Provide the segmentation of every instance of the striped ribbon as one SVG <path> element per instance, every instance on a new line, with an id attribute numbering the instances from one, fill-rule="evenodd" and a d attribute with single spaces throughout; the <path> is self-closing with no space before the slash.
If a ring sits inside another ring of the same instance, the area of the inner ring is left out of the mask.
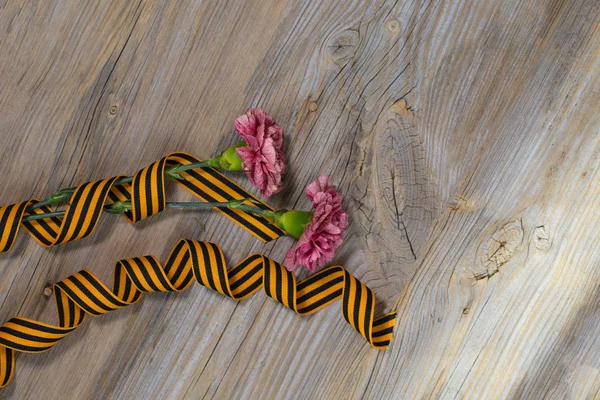
<path id="1" fill-rule="evenodd" d="M 51 325 L 21 317 L 14 317 L 0 327 L 0 382 L 2 387 L 10 381 L 14 370 L 14 351 L 36 353 L 48 350 L 82 324 L 87 314 L 97 316 L 135 303 L 147 292 L 179 292 L 188 288 L 194 281 L 235 300 L 241 300 L 255 293 L 262 287 L 266 295 L 300 315 L 309 315 L 342 298 L 341 311 L 346 321 L 355 329 L 375 348 L 384 349 L 389 346 L 396 317 L 395 312 L 374 319 L 375 297 L 371 290 L 340 266 L 328 267 L 296 284 L 295 275 L 280 264 L 260 254 L 252 254 L 228 271 L 223 253 L 219 246 L 212 243 L 181 239 L 173 249 L 163 268 L 155 256 L 146 256 L 120 260 L 116 264 L 112 291 L 90 272 L 84 269 L 53 285 L 58 317 L 58 325 Z"/>
<path id="2" fill-rule="evenodd" d="M 85 183 L 76 188 L 65 211 L 64 217 L 56 217 L 22 222 L 23 218 L 32 214 L 45 214 L 53 211 L 49 206 L 43 206 L 30 212 L 27 208 L 40 201 L 36 199 L 0 208 L 0 253 L 9 251 L 14 245 L 21 225 L 41 246 L 48 247 L 87 237 L 93 232 L 101 216 L 104 204 L 119 201 L 131 201 L 133 210 L 124 214 L 129 222 L 134 223 L 162 211 L 166 208 L 165 182 L 164 168 L 176 164 L 185 165 L 202 161 L 186 153 L 172 153 L 166 157 L 145 167 L 135 174 L 132 184 L 112 185 L 123 176 Z M 203 202 L 222 202 L 247 198 L 256 200 L 254 206 L 266 209 L 272 209 L 257 199 L 223 175 L 211 168 L 202 168 L 179 173 L 184 179 L 175 181 Z M 282 230 L 264 218 L 236 209 L 217 208 L 215 209 L 265 243 L 286 234 Z"/>
<path id="3" fill-rule="evenodd" d="M 375 348 L 384 349 L 389 346 L 397 315 L 393 312 L 374 319 L 375 297 L 371 290 L 340 266 L 328 267 L 298 283 L 294 274 L 278 263 L 260 254 L 253 254 L 228 271 L 222 249 L 213 243 L 181 239 L 173 249 L 164 266 L 153 255 L 121 260 L 116 263 L 112 291 L 90 272 L 84 269 L 53 285 L 58 317 L 58 326 L 18 316 L 12 318 L 0 327 L 0 388 L 5 386 L 13 376 L 16 351 L 36 353 L 47 351 L 83 323 L 86 314 L 101 315 L 137 302 L 145 292 L 183 291 L 192 285 L 193 280 L 234 300 L 241 300 L 257 292 L 261 287 L 268 296 L 300 315 L 309 315 L 325 307 L 341 298 L 341 310 L 345 320 Z M 115 187 L 111 186 L 119 177 L 87 183 L 77 187 L 64 216 L 34 221 L 21 221 L 29 212 L 25 209 L 39 201 L 33 200 L 0 208 L 0 251 L 8 251 L 14 245 L 21 223 L 32 237 L 43 246 L 47 247 L 86 237 L 92 233 L 101 215 L 103 205 L 108 201 L 131 200 L 133 208 L 125 217 L 133 223 L 165 209 L 164 168 L 169 165 L 195 163 L 201 161 L 186 153 L 174 153 L 142 169 L 135 175 L 132 183 Z M 253 197 L 231 181 L 213 169 L 206 168 L 182 173 L 186 180 L 176 180 L 202 201 L 219 202 Z M 219 209 L 217 210 L 264 242 L 273 240 L 285 233 L 265 219 L 239 210 Z M 46 213 L 52 210 L 48 207 L 41 207 L 32 213 Z M 265 209 L 269 206 L 258 201 L 255 205 Z"/>

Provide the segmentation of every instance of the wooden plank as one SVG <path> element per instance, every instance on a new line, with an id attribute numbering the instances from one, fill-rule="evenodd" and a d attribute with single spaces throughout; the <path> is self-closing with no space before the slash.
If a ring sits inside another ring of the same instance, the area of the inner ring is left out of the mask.
<path id="1" fill-rule="evenodd" d="M 139 304 L 90 321 L 46 354 L 18 356 L 15 379 L 0 394 L 4 398 L 513 398 L 600 398 L 600 334 L 598 218 L 600 67 L 600 8 L 595 0 L 364 1 L 340 2 L 278 1 L 232 2 L 160 1 L 33 2 L 0 1 L 0 174 L 2 181 L 0 204 L 8 204 L 96 178 L 132 173 L 170 151 L 183 150 L 205 158 L 236 142 L 231 122 L 249 106 L 262 106 L 285 128 L 289 166 L 284 191 L 270 201 L 275 207 L 309 207 L 302 188 L 320 173 L 328 173 L 343 193 L 352 224 L 336 259 L 377 293 L 379 312 L 397 309 L 400 318 L 390 350 L 375 351 L 346 324 L 335 306 L 303 319 L 259 294 L 238 304 L 198 286 L 178 295 L 149 295 Z M 3 321 L 16 314 L 54 322 L 54 304 L 42 294 L 45 287 L 86 266 L 109 283 L 115 259 L 151 253 L 164 260 L 179 237 L 218 242 L 232 264 L 256 250 L 282 261 L 293 241 L 287 237 L 265 246 L 216 214 L 168 211 L 132 226 L 120 218 L 105 216 L 92 238 L 45 250 L 23 235 L 11 253 L 0 256 L 0 315 Z M 190 200 L 188 195 L 170 186 L 169 199 Z"/>

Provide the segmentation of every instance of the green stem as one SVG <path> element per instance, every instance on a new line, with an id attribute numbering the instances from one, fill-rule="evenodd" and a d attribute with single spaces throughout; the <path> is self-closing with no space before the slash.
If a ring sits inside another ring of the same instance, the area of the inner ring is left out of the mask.
<path id="1" fill-rule="evenodd" d="M 21 221 L 28 221 L 37 220 L 54 217 L 59 217 L 64 216 L 65 212 L 66 211 L 57 211 L 53 212 L 43 214 L 31 215 L 30 215 L 22 219 L 24 220 Z"/>
<path id="2" fill-rule="evenodd" d="M 202 162 L 184 165 L 178 164 L 165 168 L 164 173 L 168 177 L 179 180 L 183 179 L 178 173 L 194 169 L 208 167 L 216 167 L 215 159 L 210 159 Z M 26 211 L 30 211 L 49 205 L 56 205 L 68 201 L 76 189 L 75 187 L 58 190 L 60 191 L 53 194 L 47 199 L 39 202 L 29 207 Z M 113 183 L 113 186 L 117 186 L 132 182 L 134 177 L 126 177 L 118 180 Z M 48 214 L 39 214 L 42 215 L 50 215 Z M 43 219 L 41 218 L 32 218 L 35 219 Z M 31 217 L 35 217 L 33 214 Z"/>
<path id="3" fill-rule="evenodd" d="M 209 159 L 202 162 L 197 163 L 193 163 L 184 165 L 178 164 L 165 168 L 165 175 L 174 179 L 180 180 L 183 179 L 178 173 L 188 171 L 193 169 L 209 167 L 217 167 L 216 163 L 215 163 L 214 159 Z"/>
<path id="4" fill-rule="evenodd" d="M 167 208 L 180 209 L 197 209 L 218 207 L 219 208 L 224 208 L 239 209 L 247 212 L 251 212 L 257 214 L 264 215 L 266 211 L 271 211 L 269 210 L 264 210 L 257 207 L 246 205 L 241 203 L 248 201 L 244 199 L 242 200 L 234 200 L 227 202 L 167 202 Z"/>
<path id="5" fill-rule="evenodd" d="M 242 204 L 248 199 L 243 199 L 241 200 L 234 200 L 227 202 L 166 202 L 167 208 L 180 209 L 201 209 L 217 207 L 218 208 L 224 208 L 237 209 L 271 218 L 275 214 L 269 210 L 264 210 L 250 205 Z M 104 206 L 104 211 L 113 214 L 122 214 L 131 210 L 132 205 L 130 201 L 120 201 Z M 61 217 L 65 215 L 65 211 L 57 211 L 43 214 L 34 214 L 23 218 L 23 221 L 41 220 L 42 219 L 54 217 Z"/>
<path id="6" fill-rule="evenodd" d="M 270 210 L 266 210 L 251 206 L 243 204 L 236 207 L 233 207 L 241 210 L 247 212 L 263 216 L 270 220 L 274 220 L 275 218 L 275 212 L 274 212 Z"/>

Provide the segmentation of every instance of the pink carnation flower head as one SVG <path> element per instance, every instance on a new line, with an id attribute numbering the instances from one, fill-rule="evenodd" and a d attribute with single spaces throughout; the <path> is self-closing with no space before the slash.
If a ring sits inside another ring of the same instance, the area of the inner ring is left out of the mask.
<path id="1" fill-rule="evenodd" d="M 285 171 L 285 159 L 283 151 L 283 132 L 281 127 L 277 125 L 271 117 L 261 109 L 251 107 L 246 113 L 235 120 L 235 128 L 246 143 L 246 146 L 237 148 L 236 153 L 242 161 L 242 167 L 252 184 L 260 189 L 261 193 L 264 197 L 269 197 L 278 192 L 282 189 L 282 176 Z"/>
<path id="2" fill-rule="evenodd" d="M 333 259 L 335 251 L 341 244 L 344 231 L 348 224 L 348 214 L 342 210 L 342 197 L 332 186 L 327 176 L 321 175 L 306 188 L 306 195 L 313 203 L 314 212 L 311 222 L 307 225 L 296 246 L 288 251 L 285 260 L 286 267 L 290 270 L 294 270 L 299 266 L 303 266 L 313 273 L 321 266 Z"/>

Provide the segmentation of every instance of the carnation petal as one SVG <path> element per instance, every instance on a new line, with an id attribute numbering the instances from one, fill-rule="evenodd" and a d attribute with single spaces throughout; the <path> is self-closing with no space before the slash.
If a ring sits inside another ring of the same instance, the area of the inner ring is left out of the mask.
<path id="1" fill-rule="evenodd" d="M 306 187 L 306 195 L 313 203 L 314 211 L 311 223 L 307 225 L 295 248 L 291 249 L 286 257 L 286 262 L 292 262 L 296 265 L 301 265 L 313 273 L 319 267 L 332 260 L 336 250 L 342 243 L 344 231 L 348 224 L 347 215 L 341 208 L 342 202 L 341 196 L 330 184 L 327 176 L 322 175 Z"/>
<path id="2" fill-rule="evenodd" d="M 283 151 L 283 131 L 281 127 L 275 124 L 274 120 L 262 110 L 257 108 L 249 108 L 245 114 L 237 118 L 234 124 L 237 131 L 245 141 L 247 146 L 236 149 L 236 152 L 242 161 L 242 165 L 251 183 L 259 188 L 263 196 L 268 197 L 280 191 L 282 187 L 281 182 L 282 175 L 285 171 L 285 157 Z"/>

